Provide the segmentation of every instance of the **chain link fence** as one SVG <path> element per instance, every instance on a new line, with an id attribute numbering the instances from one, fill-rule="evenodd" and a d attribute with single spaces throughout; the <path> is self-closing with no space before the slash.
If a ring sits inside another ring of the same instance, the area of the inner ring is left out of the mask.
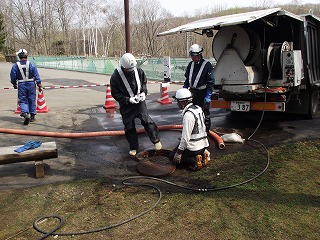
<path id="1" fill-rule="evenodd" d="M 83 72 L 98 73 L 102 74 L 111 75 L 116 67 L 118 67 L 120 58 L 98 58 L 76 57 L 53 57 L 33 56 L 29 56 L 28 60 L 29 60 L 36 64 L 37 67 L 50 68 L 64 70 L 78 71 Z M 137 58 L 137 64 L 144 70 L 148 80 L 155 80 L 159 81 L 164 80 L 164 58 L 148 58 L 144 57 L 142 58 Z M 180 82 L 185 80 L 184 74 L 187 66 L 190 61 L 190 58 L 170 58 L 170 64 L 171 76 L 170 80 L 173 82 Z M 211 59 L 212 64 L 215 64 L 215 60 Z"/>

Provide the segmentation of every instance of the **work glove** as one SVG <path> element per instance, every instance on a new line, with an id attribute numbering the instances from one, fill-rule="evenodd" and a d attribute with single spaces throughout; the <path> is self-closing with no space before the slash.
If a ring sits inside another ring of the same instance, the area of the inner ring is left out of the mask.
<path id="1" fill-rule="evenodd" d="M 30 141 L 32 140 L 29 141 L 24 145 L 14 150 L 15 152 L 20 153 L 30 149 L 39 148 L 37 147 L 41 146 L 42 143 L 39 141 Z"/>
<path id="2" fill-rule="evenodd" d="M 14 89 L 17 89 L 17 84 L 13 84 Z"/>
<path id="3" fill-rule="evenodd" d="M 181 160 L 182 154 L 175 153 L 174 157 L 173 158 L 173 162 L 176 164 L 180 164 Z"/>
<path id="4" fill-rule="evenodd" d="M 129 98 L 129 102 L 132 104 L 138 104 L 139 103 L 139 99 L 138 96 L 134 96 Z"/>
<path id="5" fill-rule="evenodd" d="M 38 86 L 37 84 L 39 92 L 42 92 L 43 91 L 42 84 L 38 84 Z"/>
<path id="6" fill-rule="evenodd" d="M 206 106 L 210 106 L 212 91 L 209 89 L 207 89 L 205 98 L 204 99 L 204 105 Z"/>
<path id="7" fill-rule="evenodd" d="M 139 94 L 139 101 L 141 102 L 145 101 L 146 97 L 145 93 L 143 92 Z"/>
<path id="8" fill-rule="evenodd" d="M 207 95 L 204 99 L 204 105 L 209 106 L 211 101 L 211 95 L 210 97 L 208 96 Z"/>

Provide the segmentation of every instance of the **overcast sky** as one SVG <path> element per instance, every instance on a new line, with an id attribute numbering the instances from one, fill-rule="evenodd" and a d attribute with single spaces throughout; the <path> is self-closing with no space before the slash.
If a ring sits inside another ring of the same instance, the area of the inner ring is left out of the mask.
<path id="1" fill-rule="evenodd" d="M 194 15 L 195 10 L 209 9 L 213 9 L 218 6 L 224 9 L 233 7 L 237 6 L 238 7 L 244 7 L 253 6 L 253 7 L 262 2 L 271 2 L 276 5 L 289 3 L 293 2 L 297 2 L 303 4 L 307 3 L 320 4 L 320 0 L 263 0 L 159 0 L 162 6 L 170 11 L 175 16 L 180 16 L 186 13 L 189 15 Z"/>

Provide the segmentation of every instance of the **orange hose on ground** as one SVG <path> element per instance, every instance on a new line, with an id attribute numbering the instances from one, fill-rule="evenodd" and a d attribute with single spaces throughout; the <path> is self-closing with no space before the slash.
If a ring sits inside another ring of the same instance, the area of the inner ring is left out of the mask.
<path id="1" fill-rule="evenodd" d="M 0 128 L 0 133 L 15 134 L 22 135 L 39 136 L 46 137 L 67 138 L 86 138 L 90 137 L 109 136 L 121 136 L 125 135 L 125 134 L 124 130 L 105 131 L 95 132 L 73 133 L 54 132 L 38 131 L 32 131 L 24 130 L 12 129 Z M 213 137 L 218 143 L 220 149 L 224 149 L 224 145 L 223 141 L 220 136 L 219 136 L 215 133 L 213 131 L 209 131 L 209 135 Z M 163 126 L 158 126 L 159 131 L 165 130 L 182 129 L 182 125 L 161 125 Z M 143 128 L 139 128 L 138 130 L 137 128 L 137 133 L 145 133 L 145 130 Z"/>
<path id="2" fill-rule="evenodd" d="M 209 131 L 209 135 L 215 139 L 217 141 L 219 149 L 223 149 L 225 146 L 223 139 L 216 133 L 210 130 Z"/>
<path id="3" fill-rule="evenodd" d="M 36 131 L 21 130 L 0 128 L 0 132 L 3 133 L 13 134 L 24 135 L 38 136 L 47 137 L 66 138 L 84 138 L 89 137 L 108 136 L 119 136 L 124 135 L 124 131 L 123 130 L 115 131 L 107 131 L 95 132 L 75 133 L 70 133 L 56 132 Z"/>
<path id="4" fill-rule="evenodd" d="M 223 139 L 216 133 L 210 130 L 209 131 L 209 136 L 210 136 L 215 139 L 215 140 L 218 144 L 219 149 L 224 149 L 225 145 Z M 158 128 L 160 131 L 163 130 L 180 129 L 184 128 L 183 127 L 182 125 L 161 125 L 163 126 L 159 126 Z"/>

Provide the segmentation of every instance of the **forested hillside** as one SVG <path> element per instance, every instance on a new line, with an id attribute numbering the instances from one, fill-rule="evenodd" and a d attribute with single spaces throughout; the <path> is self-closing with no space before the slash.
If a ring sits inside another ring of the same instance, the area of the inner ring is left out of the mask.
<path id="1" fill-rule="evenodd" d="M 25 0 L 0 0 L 0 36 L 6 36 L 6 41 L 2 45 L 4 54 L 13 54 L 18 48 L 26 48 L 33 55 L 66 55 L 106 57 L 121 56 L 125 51 L 124 8 L 122 0 L 48 0 L 44 1 L 40 0 L 29 1 Z M 220 6 L 215 8 L 198 11 L 194 16 L 174 17 L 169 11 L 162 7 L 158 0 L 135 0 L 130 2 L 130 13 L 131 45 L 132 52 L 136 55 L 146 55 L 154 57 L 166 55 L 177 57 L 186 57 L 188 46 L 196 42 L 204 46 L 205 50 L 205 55 L 210 56 L 212 40 L 197 34 L 178 34 L 170 36 L 157 37 L 158 33 L 198 19 L 269 8 L 278 7 L 296 14 L 303 14 L 311 12 L 315 15 L 320 16 L 320 8 L 318 4 L 312 4 L 298 5 L 299 1 L 292 1 L 298 4 L 276 6 L 268 4 L 269 1 L 262 1 L 259 5 L 248 8 L 237 8 L 225 9 Z"/>

